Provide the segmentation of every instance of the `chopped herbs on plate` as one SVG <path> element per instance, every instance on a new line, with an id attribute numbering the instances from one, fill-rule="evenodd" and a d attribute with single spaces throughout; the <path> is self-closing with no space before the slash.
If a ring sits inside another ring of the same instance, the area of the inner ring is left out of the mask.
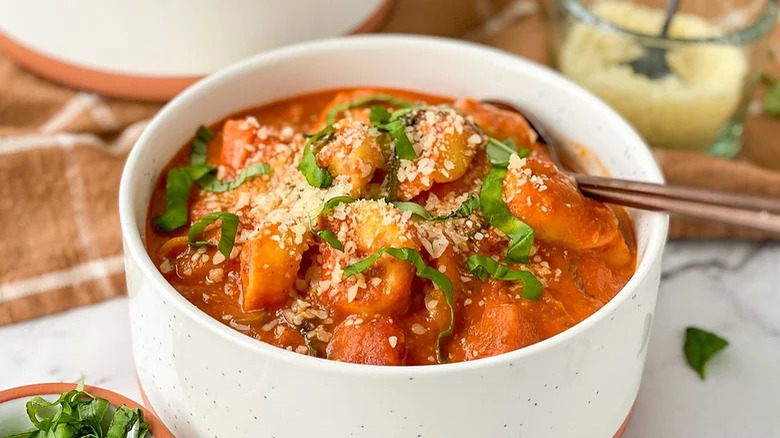
<path id="1" fill-rule="evenodd" d="M 54 401 L 50 402 L 39 396 L 30 399 L 26 404 L 26 413 L 35 429 L 29 431 L 6 436 L 1 438 L 145 438 L 150 437 L 149 424 L 143 420 L 143 412 L 139 409 L 132 409 L 124 405 L 120 407 L 113 413 L 109 412 L 109 402 L 104 399 L 95 397 L 84 390 L 84 385 L 82 380 L 75 389 L 62 394 Z"/>

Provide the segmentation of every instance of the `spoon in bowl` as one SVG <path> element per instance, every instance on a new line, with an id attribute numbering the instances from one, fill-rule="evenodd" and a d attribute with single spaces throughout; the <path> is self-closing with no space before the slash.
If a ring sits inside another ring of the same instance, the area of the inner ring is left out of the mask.
<path id="1" fill-rule="evenodd" d="M 642 75 L 651 79 L 660 79 L 672 73 L 671 69 L 666 59 L 667 48 L 663 47 L 645 46 L 643 55 L 627 63 L 636 74 Z M 678 9 L 680 0 L 667 0 L 665 8 L 665 17 L 662 29 L 659 35 L 662 38 L 667 38 L 672 20 Z"/>
<path id="2" fill-rule="evenodd" d="M 653 211 L 665 212 L 674 215 L 750 228 L 780 235 L 780 198 L 756 196 L 683 186 L 669 185 L 611 178 L 566 171 L 581 191 L 584 195 L 603 202 Z M 565 171 L 561 155 L 565 151 L 559 138 L 548 131 L 542 122 L 530 113 L 524 113 L 511 104 L 498 100 L 486 100 L 483 102 L 523 115 L 547 147 L 553 161 L 558 168 Z"/>

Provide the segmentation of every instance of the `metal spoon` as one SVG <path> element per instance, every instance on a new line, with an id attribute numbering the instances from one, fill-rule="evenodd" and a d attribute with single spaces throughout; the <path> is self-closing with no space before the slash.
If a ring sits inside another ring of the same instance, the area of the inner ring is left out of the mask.
<path id="1" fill-rule="evenodd" d="M 756 196 L 692 187 L 660 184 L 618 179 L 572 172 L 567 172 L 583 195 L 608 203 L 647 210 L 664 212 L 674 215 L 750 228 L 775 234 L 780 236 L 780 198 Z M 566 169 L 560 157 L 564 150 L 562 141 L 546 129 L 543 123 L 532 114 L 522 112 L 513 105 L 502 100 L 486 100 L 483 102 L 523 115 L 547 147 L 553 161 L 559 169 Z"/>
<path id="2" fill-rule="evenodd" d="M 642 55 L 628 63 L 636 74 L 642 75 L 652 79 L 659 79 L 672 73 L 671 69 L 666 60 L 667 48 L 663 47 L 650 46 L 646 46 Z M 667 0 L 665 8 L 665 20 L 661 31 L 659 35 L 662 38 L 667 38 L 671 22 L 678 8 L 680 0 Z"/>

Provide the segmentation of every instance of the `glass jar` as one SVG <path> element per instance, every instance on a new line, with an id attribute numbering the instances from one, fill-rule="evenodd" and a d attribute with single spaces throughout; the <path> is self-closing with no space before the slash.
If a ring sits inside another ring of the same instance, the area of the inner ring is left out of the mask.
<path id="1" fill-rule="evenodd" d="M 724 156 L 733 156 L 739 151 L 742 126 L 750 99 L 768 52 L 766 36 L 775 24 L 779 0 L 682 0 L 670 26 L 668 37 L 659 37 L 663 25 L 665 0 L 556 0 L 551 40 L 556 66 L 562 73 L 599 96 L 624 116 L 643 136 L 650 145 L 656 147 L 705 151 Z M 653 50 L 662 52 L 668 68 L 661 77 L 651 77 L 646 70 L 632 66 L 633 61 Z"/>

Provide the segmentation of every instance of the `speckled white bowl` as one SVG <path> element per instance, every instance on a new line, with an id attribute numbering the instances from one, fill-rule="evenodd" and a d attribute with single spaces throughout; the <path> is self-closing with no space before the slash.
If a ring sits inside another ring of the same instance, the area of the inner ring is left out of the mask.
<path id="1" fill-rule="evenodd" d="M 590 147 L 613 176 L 659 182 L 663 179 L 647 147 L 633 129 L 604 103 L 551 70 L 499 51 L 462 42 L 411 36 L 365 36 L 303 44 L 270 52 L 241 62 L 198 83 L 167 105 L 154 119 L 130 155 L 120 186 L 120 211 L 124 240 L 134 351 L 140 382 L 153 408 L 177 436 L 227 438 L 262 437 L 293 438 L 306 436 L 327 437 L 556 437 L 601 438 L 615 436 L 629 414 L 639 387 L 660 277 L 660 259 L 667 232 L 667 217 L 646 212 L 631 211 L 638 239 L 639 261 L 636 274 L 614 299 L 588 319 L 561 334 L 518 351 L 476 361 L 424 367 L 379 367 L 333 362 L 292 353 L 251 339 L 210 318 L 176 292 L 156 269 L 145 251 L 142 235 L 151 191 L 162 168 L 198 125 L 215 122 L 239 110 L 307 92 L 343 87 L 374 86 L 410 89 L 440 95 L 506 99 L 527 109 L 565 136 Z"/>

